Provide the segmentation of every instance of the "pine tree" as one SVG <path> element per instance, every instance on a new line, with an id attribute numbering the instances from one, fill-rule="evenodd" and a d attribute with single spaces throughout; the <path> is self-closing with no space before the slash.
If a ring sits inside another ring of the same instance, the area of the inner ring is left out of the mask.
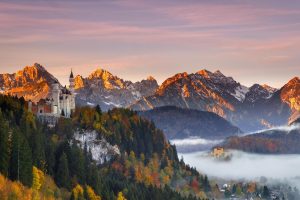
<path id="1" fill-rule="evenodd" d="M 19 180 L 19 165 L 20 161 L 19 157 L 20 151 L 20 138 L 19 134 L 21 134 L 16 131 L 18 130 L 14 130 L 12 136 L 12 143 L 11 152 L 10 163 L 9 178 L 12 180 Z"/>
<path id="2" fill-rule="evenodd" d="M 42 135 L 41 130 L 39 130 L 32 134 L 31 138 L 32 146 L 32 150 L 33 164 L 44 171 L 46 170 L 45 162 L 46 158 L 45 160 L 44 142 L 43 133 Z"/>
<path id="3" fill-rule="evenodd" d="M 77 177 L 80 184 L 84 184 L 86 180 L 84 164 L 85 161 L 83 153 L 81 149 L 74 143 L 72 146 L 71 150 L 70 161 L 70 165 L 71 175 Z"/>
<path id="4" fill-rule="evenodd" d="M 8 176 L 9 160 L 9 144 L 8 146 L 9 140 L 8 142 L 9 135 L 7 123 L 3 118 L 2 113 L 0 108 L 0 171 L 4 176 Z"/>
<path id="5" fill-rule="evenodd" d="M 21 138 L 20 142 L 19 161 L 19 179 L 23 184 L 27 186 L 31 186 L 32 184 L 32 157 L 31 150 L 28 143 L 27 139 L 23 137 L 24 138 Z"/>
<path id="6" fill-rule="evenodd" d="M 102 115 L 102 111 L 100 105 L 97 105 L 95 109 L 97 113 L 101 116 Z"/>
<path id="7" fill-rule="evenodd" d="M 14 130 L 12 134 L 12 145 L 11 150 L 10 165 L 9 175 L 10 179 L 15 180 L 21 181 L 24 185 L 29 186 L 31 186 L 32 182 L 32 159 L 31 150 L 30 148 L 27 140 L 22 133 L 18 130 Z"/>
<path id="8" fill-rule="evenodd" d="M 55 159 L 55 153 L 54 155 L 55 150 L 53 142 L 49 141 L 48 143 L 47 141 L 45 152 L 46 156 L 45 154 L 46 160 L 46 165 L 47 173 L 50 175 L 54 175 Z"/>
<path id="9" fill-rule="evenodd" d="M 99 171 L 97 168 L 96 164 L 92 164 L 89 169 L 88 173 L 87 174 L 89 175 L 87 179 L 87 184 L 91 186 L 95 191 L 96 193 L 100 194 L 101 191 L 100 184 L 101 181 Z"/>
<path id="10" fill-rule="evenodd" d="M 68 162 L 67 157 L 65 153 L 62 153 L 62 154 L 59 160 L 58 168 L 56 174 L 56 182 L 59 187 L 64 187 L 70 189 L 70 178 L 69 173 Z"/>
<path id="11" fill-rule="evenodd" d="M 204 190 L 207 192 L 211 190 L 210 183 L 209 183 L 207 175 L 205 175 L 203 184 L 204 186 Z"/>
<path id="12" fill-rule="evenodd" d="M 263 188 L 263 192 L 262 197 L 267 199 L 268 197 L 269 199 L 270 193 L 270 192 L 267 186 L 264 186 Z"/>

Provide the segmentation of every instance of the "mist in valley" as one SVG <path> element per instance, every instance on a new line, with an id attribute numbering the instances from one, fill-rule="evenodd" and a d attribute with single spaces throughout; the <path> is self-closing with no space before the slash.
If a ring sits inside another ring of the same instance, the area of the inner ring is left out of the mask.
<path id="1" fill-rule="evenodd" d="M 252 180 L 260 180 L 263 178 L 267 178 L 268 180 L 290 182 L 294 184 L 299 188 L 300 184 L 300 155 L 270 155 L 252 154 L 239 151 L 229 151 L 228 153 L 232 154 L 232 158 L 228 161 L 224 161 L 211 157 L 209 152 L 201 151 L 202 152 L 187 153 L 181 154 L 180 152 L 179 156 L 184 158 L 184 161 L 192 166 L 196 167 L 198 171 L 208 175 L 212 177 L 216 177 L 229 180 L 237 180 L 241 179 Z"/>
<path id="2" fill-rule="evenodd" d="M 300 188 L 300 154 L 281 154 L 277 155 L 271 154 L 261 154 L 249 153 L 233 150 L 227 150 L 227 155 L 231 155 L 229 161 L 220 160 L 213 157 L 210 154 L 211 149 L 224 141 L 225 140 L 208 140 L 200 138 L 188 138 L 183 140 L 172 140 L 171 142 L 177 146 L 179 154 L 179 158 L 183 157 L 184 161 L 191 166 L 196 168 L 199 172 L 209 175 L 207 176 L 227 180 L 241 180 L 256 181 L 260 182 L 265 181 L 269 183 L 285 183 Z M 279 131 L 286 134 L 292 131 L 300 129 L 300 125 L 298 124 L 288 126 L 284 126 L 242 134 L 244 135 L 264 133 L 271 133 L 274 131 Z"/>

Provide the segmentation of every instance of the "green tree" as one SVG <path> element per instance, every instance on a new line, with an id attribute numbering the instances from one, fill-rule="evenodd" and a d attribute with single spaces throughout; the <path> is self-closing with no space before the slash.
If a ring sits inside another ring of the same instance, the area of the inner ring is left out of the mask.
<path id="1" fill-rule="evenodd" d="M 3 116 L 0 108 L 0 171 L 3 175 L 8 176 L 9 160 L 9 135 L 7 122 L 3 119 Z"/>
<path id="2" fill-rule="evenodd" d="M 83 152 L 75 143 L 72 146 L 70 155 L 68 155 L 70 169 L 70 173 L 72 176 L 76 176 L 80 184 L 84 184 L 86 176 L 85 175 L 85 160 Z"/>
<path id="3" fill-rule="evenodd" d="M 269 198 L 270 196 L 270 192 L 267 186 L 264 186 L 263 189 L 262 197 L 265 198 Z"/>
<path id="4" fill-rule="evenodd" d="M 95 109 L 97 113 L 101 116 L 102 115 L 102 111 L 100 105 L 97 105 Z"/>
<path id="5" fill-rule="evenodd" d="M 44 171 L 46 170 L 46 165 L 45 167 L 46 160 L 45 156 L 44 139 L 43 135 L 45 135 L 40 131 L 42 130 L 38 130 L 31 136 L 32 150 L 33 164 Z"/>
<path id="6" fill-rule="evenodd" d="M 20 142 L 19 161 L 19 179 L 23 184 L 27 186 L 31 186 L 33 177 L 32 176 L 32 155 L 31 150 L 28 143 L 27 139 L 23 137 Z"/>
<path id="7" fill-rule="evenodd" d="M 21 181 L 24 185 L 29 186 L 31 186 L 32 180 L 32 159 L 31 150 L 28 143 L 27 139 L 24 136 L 20 131 L 16 129 L 16 130 L 13 131 L 12 136 L 12 143 L 11 152 L 9 176 L 11 180 L 17 180 Z"/>
<path id="8" fill-rule="evenodd" d="M 69 173 L 68 162 L 67 157 L 65 153 L 62 153 L 62 154 L 59 160 L 58 168 L 56 174 L 56 182 L 59 187 L 64 187 L 70 189 L 70 178 Z"/>

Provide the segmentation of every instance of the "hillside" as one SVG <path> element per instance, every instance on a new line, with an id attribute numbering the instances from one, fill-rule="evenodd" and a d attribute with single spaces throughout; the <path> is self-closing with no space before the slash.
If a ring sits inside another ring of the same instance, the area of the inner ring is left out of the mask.
<path id="1" fill-rule="evenodd" d="M 139 112 L 139 115 L 144 117 L 154 122 L 156 126 L 162 130 L 165 134 L 168 139 L 181 139 L 189 137 L 199 137 L 207 139 L 223 139 L 223 138 L 241 133 L 241 131 L 223 118 L 214 113 L 189 109 L 185 109 L 172 106 L 167 106 L 165 107 L 161 107 L 155 108 L 151 110 Z"/>
<path id="2" fill-rule="evenodd" d="M 150 196 L 157 200 L 171 198 L 193 200 L 199 197 L 214 196 L 211 192 L 211 186 L 206 176 L 199 174 L 196 170 L 185 165 L 183 161 L 179 161 L 175 146 L 170 145 L 160 130 L 156 129 L 153 123 L 141 118 L 134 112 L 124 109 L 114 109 L 104 114 L 99 107 L 95 108 L 86 107 L 76 110 L 72 119 L 60 118 L 55 128 L 49 128 L 40 123 L 33 114 L 26 111 L 26 102 L 22 99 L 6 96 L 0 96 L 0 151 L 0 173 L 13 181 L 19 180 L 25 187 L 39 191 L 41 196 L 45 194 L 40 190 L 42 183 L 40 178 L 42 173 L 54 179 L 57 190 L 63 190 L 73 200 L 75 195 L 85 199 L 89 193 L 94 193 L 104 199 L 116 199 L 121 195 L 130 200 L 141 199 L 146 199 Z M 91 137 L 91 132 L 95 132 L 95 137 Z M 4 185 L 0 184 L 0 192 Z M 9 190 L 4 193 L 10 195 Z"/>
<path id="3" fill-rule="evenodd" d="M 230 149 L 235 149 L 253 153 L 276 154 L 300 154 L 300 145 L 299 147 L 300 139 L 300 124 L 296 123 L 288 127 L 271 129 L 248 135 L 241 137 L 230 137 L 221 145 L 224 147 Z"/>

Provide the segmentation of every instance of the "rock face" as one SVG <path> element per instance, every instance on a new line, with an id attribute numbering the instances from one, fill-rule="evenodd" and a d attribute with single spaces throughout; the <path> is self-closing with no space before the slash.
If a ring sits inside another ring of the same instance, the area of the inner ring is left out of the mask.
<path id="1" fill-rule="evenodd" d="M 168 139 L 180 139 L 192 137 L 198 137 L 206 139 L 223 139 L 228 136 L 237 135 L 241 133 L 240 129 L 234 126 L 223 118 L 214 113 L 210 112 L 194 110 L 190 109 L 185 109 L 172 106 L 162 107 L 156 108 L 152 110 L 144 111 L 139 112 L 139 115 L 148 119 L 154 122 L 157 127 L 163 131 Z"/>
<path id="2" fill-rule="evenodd" d="M 262 99 L 267 99 L 271 97 L 274 92 L 276 92 L 277 89 L 273 88 L 269 86 L 265 85 L 253 84 L 255 85 L 251 86 L 245 96 L 245 102 L 243 103 L 253 103 L 258 101 Z"/>
<path id="3" fill-rule="evenodd" d="M 36 63 L 32 66 L 28 66 L 24 68 L 24 69 L 12 74 L 0 74 L 0 87 L 1 93 L 13 95 L 17 95 L 19 97 L 23 96 L 27 100 L 37 101 L 42 98 L 46 98 L 51 90 L 51 84 L 58 80 L 52 75 L 42 66 Z"/>
<path id="4" fill-rule="evenodd" d="M 106 110 L 115 107 L 126 107 L 146 96 L 153 94 L 158 87 L 157 81 L 154 78 L 150 77 L 145 80 L 138 82 L 133 83 L 130 81 L 125 81 L 118 77 L 113 75 L 109 72 L 102 69 L 98 69 L 91 74 L 86 79 L 79 75 L 75 79 L 75 85 L 77 96 L 77 103 L 81 105 L 95 105 L 99 104 L 103 110 Z"/>
<path id="5" fill-rule="evenodd" d="M 299 114 L 299 78 L 297 77 L 290 81 L 279 90 L 266 85 L 261 85 L 255 84 L 249 88 L 246 87 L 237 82 L 233 78 L 224 76 L 219 70 L 213 73 L 206 70 L 202 70 L 198 72 L 190 74 L 184 73 L 177 74 L 167 79 L 157 90 L 154 95 L 143 98 L 130 107 L 136 110 L 148 110 L 156 107 L 167 106 L 175 106 L 179 107 L 213 112 L 223 117 L 239 127 L 244 131 L 251 131 L 261 129 L 268 127 L 287 124 L 290 118 L 296 119 Z"/>
<path id="6" fill-rule="evenodd" d="M 295 77 L 286 84 L 280 91 L 280 97 L 282 101 L 289 105 L 290 108 L 292 113 L 289 119 L 289 123 L 291 123 L 296 120 L 300 117 L 300 81 L 299 77 Z"/>
<path id="7" fill-rule="evenodd" d="M 194 74 L 181 73 L 177 74 L 163 82 L 154 95 L 142 99 L 131 107 L 134 109 L 141 110 L 147 110 L 156 107 L 171 105 L 179 107 L 195 109 L 213 112 L 223 117 L 228 117 L 229 113 L 235 110 L 235 106 L 240 101 L 244 99 L 244 93 L 246 93 L 247 88 L 246 88 L 235 81 L 230 77 L 226 77 L 219 71 L 213 73 L 206 70 L 202 70 Z"/>
<path id="8" fill-rule="evenodd" d="M 98 138 L 100 137 L 98 133 L 97 132 L 93 130 L 93 131 L 82 130 L 80 131 L 75 132 L 74 137 L 74 141 L 77 145 L 83 149 L 86 147 L 84 147 L 86 144 L 87 151 L 91 152 L 91 153 L 93 160 L 95 160 L 97 164 L 102 164 L 106 161 L 108 161 L 112 158 L 118 155 L 120 155 L 120 151 L 118 146 L 116 145 L 113 146 L 107 142 L 104 138 Z"/>

